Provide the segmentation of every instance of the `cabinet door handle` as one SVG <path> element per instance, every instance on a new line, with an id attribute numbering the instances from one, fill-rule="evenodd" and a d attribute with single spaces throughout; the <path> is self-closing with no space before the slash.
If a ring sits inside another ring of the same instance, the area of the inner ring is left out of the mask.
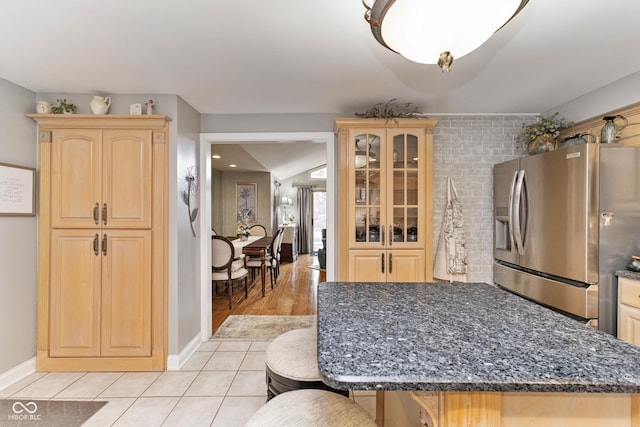
<path id="1" fill-rule="evenodd" d="M 93 210 L 93 215 L 94 223 L 97 225 L 99 222 L 99 203 L 96 202 L 96 203 Z"/>
<path id="2" fill-rule="evenodd" d="M 385 244 L 385 227 L 383 226 L 380 227 L 382 233 L 381 238 L 381 245 L 384 246 Z"/>
<path id="3" fill-rule="evenodd" d="M 99 238 L 99 236 L 96 232 L 93 242 L 93 247 L 94 253 L 97 257 L 99 254 L 99 242 L 98 244 Z"/>
<path id="4" fill-rule="evenodd" d="M 388 226 L 389 232 L 389 246 L 392 246 L 394 238 L 393 230 L 393 226 L 391 225 Z M 390 260 L 391 262 L 391 259 Z"/>
<path id="5" fill-rule="evenodd" d="M 107 205 L 105 202 L 103 205 L 102 211 L 102 215 L 103 225 L 107 226 Z"/>
<path id="6" fill-rule="evenodd" d="M 106 256 L 107 254 L 107 234 L 105 233 L 103 237 L 102 244 L 102 250 L 103 256 Z"/>
<path id="7" fill-rule="evenodd" d="M 381 273 L 385 274 L 385 266 L 384 253 L 382 253 L 381 256 Z"/>
<path id="8" fill-rule="evenodd" d="M 389 267 L 388 269 L 390 275 L 392 272 L 392 254 L 390 254 L 389 257 Z"/>

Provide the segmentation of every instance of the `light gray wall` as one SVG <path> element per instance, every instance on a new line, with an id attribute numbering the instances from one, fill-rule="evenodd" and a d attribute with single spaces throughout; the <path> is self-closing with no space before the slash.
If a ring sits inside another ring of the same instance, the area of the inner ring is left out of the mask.
<path id="1" fill-rule="evenodd" d="M 214 132 L 218 133 L 235 132 L 239 133 L 262 132 L 329 132 L 333 131 L 334 118 L 338 117 L 334 114 L 323 113 L 313 114 L 239 114 L 219 115 L 203 114 L 201 120 L 201 132 L 205 133 Z"/>
<path id="2" fill-rule="evenodd" d="M 640 92 L 640 72 L 637 72 L 603 87 L 595 90 L 575 99 L 547 111 L 547 113 L 559 112 L 561 116 L 565 117 L 569 120 L 576 122 L 602 115 L 610 111 L 624 107 L 639 102 Z"/>
<path id="3" fill-rule="evenodd" d="M 176 323 L 178 324 L 177 351 L 182 350 L 200 331 L 201 308 L 200 297 L 200 252 L 199 239 L 194 237 L 190 225 L 188 207 L 183 201 L 181 194 L 187 190 L 186 175 L 191 168 L 195 176 L 199 175 L 196 168 L 199 163 L 199 140 L 200 114 L 183 100 L 178 97 L 177 132 L 177 172 L 176 183 L 178 192 L 177 199 L 177 211 L 176 215 L 178 256 L 177 271 L 178 276 L 177 291 L 177 314 Z M 191 209 L 198 208 L 198 194 L 193 194 L 191 198 Z M 198 219 L 194 223 L 194 229 L 198 235 Z M 211 236 L 199 236 L 207 239 Z"/>
<path id="4" fill-rule="evenodd" d="M 220 223 L 220 229 L 216 228 L 217 233 L 226 236 L 232 236 L 236 235 L 237 214 L 236 197 L 236 183 L 257 183 L 257 215 L 255 223 L 264 225 L 268 234 L 271 234 L 272 215 L 271 208 L 272 189 L 271 180 L 271 174 L 267 172 L 222 172 L 220 175 L 220 183 L 214 187 L 221 189 L 217 194 L 212 195 L 213 203 L 220 204 L 221 217 L 214 220 L 215 223 Z"/>
<path id="5" fill-rule="evenodd" d="M 37 264 L 37 217 L 0 217 L 0 377 L 5 372 L 35 357 L 36 351 Z M 35 112 L 35 93 L 0 78 L 0 162 L 35 168 L 37 167 L 36 123 L 27 117 L 24 114 Z"/>
<path id="6" fill-rule="evenodd" d="M 212 216 L 211 220 L 212 224 L 212 228 L 216 230 L 217 233 L 222 233 L 222 224 L 223 212 L 222 205 L 221 201 L 216 199 L 221 197 L 222 191 L 221 182 L 222 176 L 222 172 L 216 169 L 212 169 L 211 187 L 211 208 Z"/>

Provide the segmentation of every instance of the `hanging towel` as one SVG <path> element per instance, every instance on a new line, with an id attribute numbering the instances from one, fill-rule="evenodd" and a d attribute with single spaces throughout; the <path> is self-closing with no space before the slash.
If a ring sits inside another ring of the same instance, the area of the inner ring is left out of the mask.
<path id="1" fill-rule="evenodd" d="M 456 188 L 451 178 L 447 177 L 447 204 L 444 212 L 441 231 L 436 252 L 434 264 L 434 271 L 433 275 L 435 279 L 446 280 L 450 282 L 467 282 L 466 274 L 467 270 L 464 225 L 461 202 L 458 197 Z"/>

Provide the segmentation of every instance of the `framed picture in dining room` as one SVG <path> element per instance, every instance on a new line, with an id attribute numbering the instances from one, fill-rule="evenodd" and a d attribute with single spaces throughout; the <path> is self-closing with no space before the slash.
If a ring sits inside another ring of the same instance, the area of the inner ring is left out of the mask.
<path id="1" fill-rule="evenodd" d="M 251 222 L 255 222 L 257 217 L 257 183 L 236 183 L 236 190 L 237 219 L 241 221 L 243 214 Z"/>

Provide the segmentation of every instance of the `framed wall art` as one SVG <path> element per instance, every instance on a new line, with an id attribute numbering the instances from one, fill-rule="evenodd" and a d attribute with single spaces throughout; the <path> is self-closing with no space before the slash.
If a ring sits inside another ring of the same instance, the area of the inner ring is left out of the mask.
<path id="1" fill-rule="evenodd" d="M 35 169 L 31 168 L 8 164 L 4 163 L 0 163 L 0 216 L 35 216 Z"/>
<path id="2" fill-rule="evenodd" d="M 257 183 L 236 183 L 236 196 L 237 216 L 237 220 L 241 220 L 244 215 L 247 220 L 252 222 L 256 221 L 257 215 Z"/>

